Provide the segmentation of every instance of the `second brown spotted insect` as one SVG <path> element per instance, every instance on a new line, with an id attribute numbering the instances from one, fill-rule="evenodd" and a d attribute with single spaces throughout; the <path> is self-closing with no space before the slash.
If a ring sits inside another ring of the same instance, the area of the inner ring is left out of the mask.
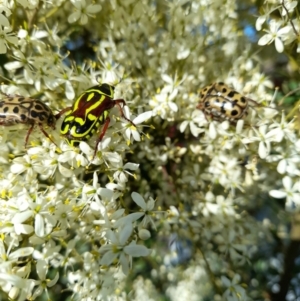
<path id="1" fill-rule="evenodd" d="M 255 105 L 260 105 L 253 100 L 244 96 L 238 92 L 230 88 L 222 82 L 218 82 L 207 86 L 201 90 L 200 95 L 200 101 L 197 108 L 203 111 L 205 115 L 210 115 L 212 119 L 221 121 L 224 120 L 228 120 L 233 123 L 237 121 L 247 115 L 247 111 L 249 106 L 249 103 L 253 103 Z"/>
<path id="2" fill-rule="evenodd" d="M 18 95 L 14 96 L 4 94 L 1 96 L 0 94 L 0 125 L 5 126 L 10 126 L 18 124 L 25 124 L 30 126 L 25 139 L 25 148 L 26 146 L 30 135 L 35 125 L 38 125 L 43 134 L 48 138 L 54 143 L 53 141 L 43 127 L 48 126 L 55 130 L 56 118 L 49 107 L 39 100 L 21 96 Z"/>

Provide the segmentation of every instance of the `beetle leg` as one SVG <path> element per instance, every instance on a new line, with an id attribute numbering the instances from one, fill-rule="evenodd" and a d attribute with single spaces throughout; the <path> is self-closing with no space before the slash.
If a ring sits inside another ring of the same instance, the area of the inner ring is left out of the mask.
<path id="1" fill-rule="evenodd" d="M 121 116 L 135 127 L 137 126 L 129 119 L 125 116 L 122 108 L 120 104 L 121 103 L 123 104 L 123 108 L 126 104 L 126 103 L 124 99 L 116 99 L 115 101 L 114 99 L 115 106 L 116 104 L 119 108 Z"/>
<path id="2" fill-rule="evenodd" d="M 41 124 L 38 124 L 40 129 L 45 136 L 53 143 L 57 146 L 56 144 L 49 135 L 43 128 Z"/>
<path id="3" fill-rule="evenodd" d="M 68 107 L 64 109 L 62 109 L 59 113 L 55 115 L 55 118 L 58 119 L 64 114 L 68 111 L 69 111 L 73 108 L 72 107 L 71 105 L 70 107 Z"/>
<path id="4" fill-rule="evenodd" d="M 27 133 L 25 140 L 25 148 L 26 148 L 28 141 L 30 135 L 34 127 L 34 122 L 30 127 Z"/>
<path id="5" fill-rule="evenodd" d="M 110 118 L 108 117 L 107 117 L 103 126 L 100 134 L 98 139 L 97 139 L 95 148 L 93 158 L 94 159 L 96 155 L 98 148 L 99 143 L 101 142 L 106 132 L 110 122 Z"/>

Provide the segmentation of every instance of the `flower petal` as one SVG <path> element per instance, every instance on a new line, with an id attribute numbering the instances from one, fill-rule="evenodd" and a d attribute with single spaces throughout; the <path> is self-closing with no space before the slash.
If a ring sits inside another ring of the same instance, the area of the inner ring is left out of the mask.
<path id="1" fill-rule="evenodd" d="M 146 202 L 145 202 L 143 197 L 139 194 L 135 192 L 134 191 L 131 195 L 132 198 L 135 203 L 144 210 L 147 210 L 147 207 Z"/>

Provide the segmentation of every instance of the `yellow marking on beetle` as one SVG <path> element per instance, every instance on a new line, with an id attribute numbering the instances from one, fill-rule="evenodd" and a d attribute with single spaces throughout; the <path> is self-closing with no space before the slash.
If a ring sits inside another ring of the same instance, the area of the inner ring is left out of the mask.
<path id="1" fill-rule="evenodd" d="M 98 118 L 100 118 L 92 114 L 88 114 L 88 119 L 92 121 L 94 121 Z"/>
<path id="2" fill-rule="evenodd" d="M 82 126 L 83 124 L 84 126 L 85 121 L 86 120 L 84 120 L 80 117 L 75 117 L 75 122 L 76 122 Z"/>
<path id="3" fill-rule="evenodd" d="M 66 125 L 62 131 L 61 129 L 61 134 L 67 134 L 67 133 L 69 130 L 69 124 L 66 124 Z"/>
<path id="4" fill-rule="evenodd" d="M 69 122 L 74 120 L 76 118 L 73 116 L 67 116 L 64 121 L 65 122 Z"/>
<path id="5" fill-rule="evenodd" d="M 87 101 L 90 101 L 93 97 L 94 99 L 95 93 L 95 92 L 93 92 L 89 94 L 87 98 Z"/>

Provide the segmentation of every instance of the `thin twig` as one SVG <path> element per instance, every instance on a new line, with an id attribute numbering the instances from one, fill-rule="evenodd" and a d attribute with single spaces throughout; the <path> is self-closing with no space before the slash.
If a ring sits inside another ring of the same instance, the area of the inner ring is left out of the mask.
<path id="1" fill-rule="evenodd" d="M 291 19 L 289 15 L 289 13 L 287 9 L 284 4 L 284 1 L 282 1 L 282 5 L 284 9 L 285 10 L 287 15 L 289 19 L 289 21 L 291 25 L 296 36 L 300 36 L 299 35 Z"/>

